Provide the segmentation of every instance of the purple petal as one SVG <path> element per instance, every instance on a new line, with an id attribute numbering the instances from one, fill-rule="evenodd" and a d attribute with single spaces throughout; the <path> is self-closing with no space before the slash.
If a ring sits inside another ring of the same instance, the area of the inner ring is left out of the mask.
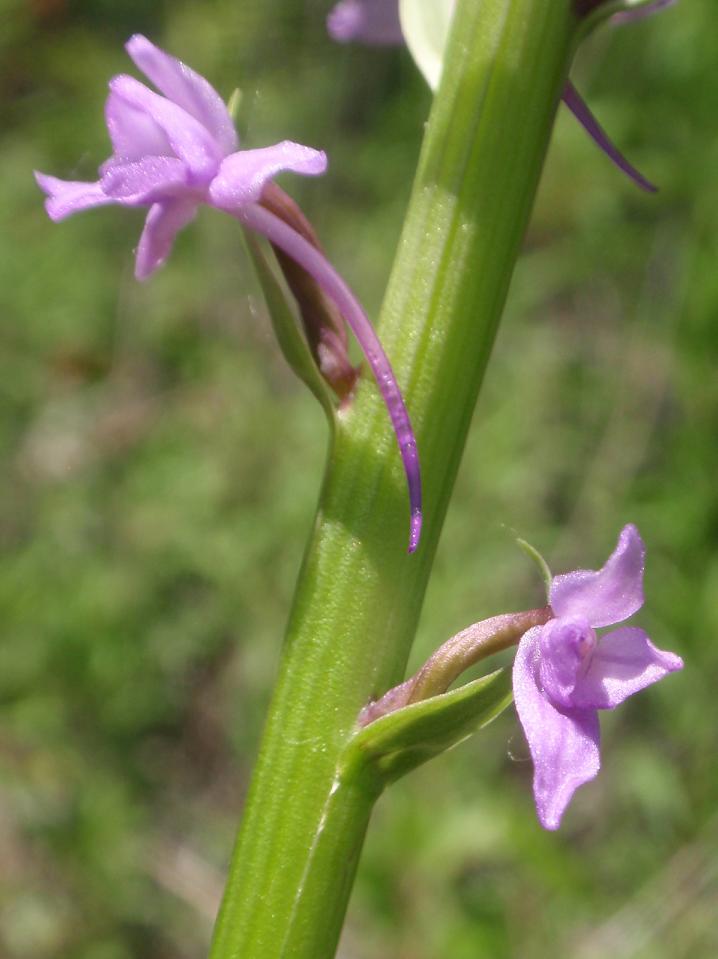
<path id="1" fill-rule="evenodd" d="M 182 161 L 174 157 L 148 156 L 134 162 L 126 163 L 111 161 L 103 165 L 100 183 L 104 192 L 109 196 L 128 205 L 147 205 L 187 190 L 187 169 Z"/>
<path id="2" fill-rule="evenodd" d="M 398 0 L 343 0 L 332 9 L 327 19 L 328 32 L 333 39 L 340 42 L 357 42 L 372 45 L 399 45 L 404 43 L 399 16 L 399 7 Z"/>
<path id="3" fill-rule="evenodd" d="M 405 472 L 409 495 L 410 523 L 409 552 L 414 552 L 418 545 L 422 523 L 422 488 L 417 446 L 409 415 L 393 370 L 379 339 L 364 311 L 351 290 L 322 254 L 302 236 L 285 222 L 258 204 L 248 204 L 235 210 L 229 209 L 248 227 L 262 234 L 274 245 L 282 250 L 310 275 L 336 305 L 355 336 L 370 366 L 387 409 L 396 437 Z"/>
<path id="4" fill-rule="evenodd" d="M 550 603 L 557 617 L 585 617 L 593 628 L 598 628 L 624 621 L 643 605 L 643 578 L 645 558 L 645 547 L 636 527 L 629 524 L 621 532 L 616 548 L 600 571 L 581 570 L 553 577 L 549 593 Z"/>
<path id="5" fill-rule="evenodd" d="M 611 22 L 618 25 L 635 21 L 652 15 L 663 9 L 673 5 L 677 0 L 654 0 L 654 2 L 642 5 L 631 10 L 628 10 L 614 14 L 611 18 Z"/>
<path id="6" fill-rule="evenodd" d="M 164 97 L 160 96 L 132 77 L 123 75 L 111 79 L 110 90 L 126 103 L 143 112 L 160 127 L 165 134 L 174 152 L 186 165 L 197 183 L 207 183 L 217 171 L 222 157 L 218 145 L 205 127 L 183 109 Z"/>
<path id="7" fill-rule="evenodd" d="M 583 708 L 613 709 L 630 696 L 663 678 L 670 673 L 683 668 L 683 660 L 673 653 L 660 650 L 652 644 L 643 630 L 635 627 L 622 627 L 602 637 L 596 647 L 587 672 L 578 682 L 573 693 L 574 705 Z"/>
<path id="8" fill-rule="evenodd" d="M 246 205 L 258 202 L 265 184 L 280 172 L 289 171 L 306 175 L 320 175 L 326 170 L 327 161 L 325 153 L 290 141 L 284 141 L 271 147 L 237 152 L 222 161 L 219 171 L 210 186 L 210 203 L 233 214 Z"/>
<path id="9" fill-rule="evenodd" d="M 172 148 L 166 135 L 160 126 L 145 111 L 132 106 L 114 92 L 110 92 L 105 105 L 105 118 L 115 157 L 127 160 L 135 160 L 148 155 L 172 155 Z"/>
<path id="10" fill-rule="evenodd" d="M 164 263 L 171 251 L 176 234 L 194 218 L 198 203 L 185 199 L 175 199 L 154 204 L 148 213 L 136 255 L 135 275 L 138 280 L 145 280 Z"/>
<path id="11" fill-rule="evenodd" d="M 535 627 L 527 632 L 519 643 L 513 669 L 513 685 L 516 708 L 527 739 L 534 765 L 533 789 L 538 818 L 544 828 L 554 830 L 558 828 L 563 814 L 576 789 L 596 776 L 600 767 L 598 713 L 594 710 L 558 710 L 547 700 L 537 685 L 540 627 Z"/>
<path id="12" fill-rule="evenodd" d="M 161 50 L 142 35 L 136 34 L 126 44 L 127 52 L 137 66 L 162 93 L 201 123 L 209 132 L 220 147 L 221 154 L 225 156 L 237 150 L 239 143 L 234 125 L 222 98 L 206 79 L 180 61 Z"/>
<path id="13" fill-rule="evenodd" d="M 591 112 L 587 105 L 571 82 L 567 81 L 563 94 L 563 101 L 589 135 L 610 160 L 642 189 L 648 192 L 657 192 L 657 187 L 650 182 L 625 158 L 612 142 Z"/>
<path id="14" fill-rule="evenodd" d="M 35 171 L 34 175 L 37 183 L 47 196 L 45 206 L 49 217 L 54 221 L 60 221 L 66 217 L 90 208 L 110 204 L 116 202 L 113 198 L 104 193 L 99 182 L 67 181 Z"/>

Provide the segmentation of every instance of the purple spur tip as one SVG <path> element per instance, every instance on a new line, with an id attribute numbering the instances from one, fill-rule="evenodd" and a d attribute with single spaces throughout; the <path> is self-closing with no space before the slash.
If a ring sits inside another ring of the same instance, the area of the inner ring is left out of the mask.
<path id="1" fill-rule="evenodd" d="M 563 94 L 563 101 L 589 135 L 608 158 L 640 188 L 647 192 L 656 193 L 658 188 L 641 174 L 623 155 L 614 144 L 598 122 L 581 96 L 571 82 L 567 81 Z"/>
<path id="2" fill-rule="evenodd" d="M 410 535 L 408 551 L 410 553 L 415 552 L 418 546 L 421 534 L 423 520 L 421 508 L 417 508 L 412 513 L 410 523 Z"/>

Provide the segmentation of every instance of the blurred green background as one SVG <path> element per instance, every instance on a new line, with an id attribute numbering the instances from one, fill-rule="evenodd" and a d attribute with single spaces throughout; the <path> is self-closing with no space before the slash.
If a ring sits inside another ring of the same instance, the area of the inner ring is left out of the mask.
<path id="1" fill-rule="evenodd" d="M 283 627 L 320 483 L 326 439 L 322 413 L 283 365 L 233 223 L 210 210 L 181 236 L 169 265 L 145 286 L 132 279 L 132 258 L 143 215 L 108 207 L 54 226 L 46 219 L 31 170 L 90 180 L 109 151 L 101 112 L 109 76 L 131 69 L 121 44 L 139 30 L 201 70 L 225 95 L 242 86 L 244 142 L 257 147 L 288 137 L 328 150 L 332 167 L 322 181 L 283 180 L 314 220 L 335 262 L 376 315 L 402 218 L 429 97 L 405 52 L 334 47 L 323 31 L 329 0 L 194 0 L 149 4 L 133 0 L 2 0 L 0 42 L 0 450 L 3 486 L 0 501 L 0 955 L 5 959 L 193 959 L 203 957 L 277 664 Z M 526 749 L 511 710 L 486 732 L 394 786 L 377 806 L 341 948 L 342 959 L 498 959 L 505 957 L 712 959 L 718 954 L 718 778 L 716 774 L 718 367 L 718 35 L 711 5 L 685 1 L 657 18 L 620 29 L 605 29 L 581 50 L 573 77 L 620 146 L 662 188 L 657 198 L 643 195 L 617 173 L 562 109 L 532 222 L 462 467 L 414 652 L 415 664 L 449 635 L 480 617 L 541 602 L 539 578 L 512 542 L 512 528 L 539 547 L 557 570 L 602 564 L 624 522 L 637 522 L 648 545 L 647 604 L 638 617 L 658 645 L 683 654 L 687 669 L 604 718 L 604 770 L 578 794 L 558 835 L 541 832 L 533 812 Z"/>

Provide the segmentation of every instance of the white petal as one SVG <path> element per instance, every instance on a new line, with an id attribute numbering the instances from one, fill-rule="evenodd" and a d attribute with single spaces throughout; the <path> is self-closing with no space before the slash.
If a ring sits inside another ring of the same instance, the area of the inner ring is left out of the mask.
<path id="1" fill-rule="evenodd" d="M 598 714 L 595 710 L 577 709 L 558 710 L 546 698 L 537 682 L 541 626 L 527 631 L 519 643 L 513 669 L 513 686 L 516 709 L 527 739 L 534 766 L 533 790 L 538 817 L 543 828 L 554 830 L 558 828 L 563 814 L 576 789 L 596 776 L 600 767 Z"/>
<path id="2" fill-rule="evenodd" d="M 443 64 L 443 59 L 454 7 L 454 0 L 399 0 L 399 11 L 402 28 L 407 45 L 414 59 L 432 90 L 438 87 Z"/>

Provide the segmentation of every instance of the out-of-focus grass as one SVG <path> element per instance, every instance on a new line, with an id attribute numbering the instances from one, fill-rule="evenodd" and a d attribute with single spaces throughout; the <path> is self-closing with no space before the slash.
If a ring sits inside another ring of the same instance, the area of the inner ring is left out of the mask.
<path id="1" fill-rule="evenodd" d="M 428 97 L 405 54 L 332 47 L 323 33 L 323 2 L 188 2 L 164 5 L 8 0 L 0 36 L 0 306 L 1 606 L 0 706 L 0 954 L 8 959 L 187 959 L 203 955 L 275 670 L 284 624 L 325 457 L 322 414 L 282 365 L 234 227 L 208 211 L 181 237 L 168 268 L 141 288 L 130 277 L 141 216 L 108 208 L 55 226 L 46 221 L 30 172 L 35 167 L 68 177 L 90 177 L 108 151 L 101 113 L 108 76 L 129 69 L 120 45 L 135 29 L 144 31 L 208 75 L 225 95 L 242 86 L 244 142 L 254 147 L 288 137 L 328 149 L 332 168 L 323 182 L 286 182 L 316 222 L 336 262 L 376 312 L 400 224 Z M 652 21 L 600 34 L 581 52 L 575 78 L 617 140 L 662 189 L 655 199 L 638 194 L 562 114 L 447 524 L 413 659 L 474 619 L 540 601 L 540 583 L 512 542 L 511 527 L 542 548 L 557 569 L 602 563 L 622 523 L 637 521 L 648 544 L 647 605 L 639 617 L 657 643 L 685 655 L 687 669 L 604 719 L 604 772 L 579 794 L 558 835 L 544 834 L 533 817 L 526 749 L 510 712 L 484 734 L 393 787 L 377 807 L 342 947 L 344 959 L 574 956 L 578 959 L 712 959 L 718 952 L 715 922 L 718 782 L 715 775 L 718 590 L 716 479 L 718 472 L 718 236 L 717 35 L 709 9 L 685 3 Z"/>

